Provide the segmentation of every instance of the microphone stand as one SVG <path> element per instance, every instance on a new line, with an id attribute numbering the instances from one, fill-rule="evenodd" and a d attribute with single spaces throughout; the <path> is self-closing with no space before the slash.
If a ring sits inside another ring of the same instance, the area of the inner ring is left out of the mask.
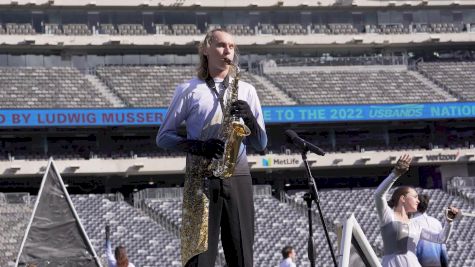
<path id="1" fill-rule="evenodd" d="M 314 177 L 312 176 L 311 171 L 309 165 L 307 161 L 307 156 L 308 148 L 305 147 L 301 154 L 303 162 L 305 164 L 308 180 L 309 193 L 304 194 L 303 199 L 307 202 L 308 220 L 309 229 L 308 246 L 308 257 L 310 261 L 310 266 L 315 267 L 315 252 L 313 239 L 312 212 L 312 200 L 314 200 L 317 205 L 317 207 L 323 227 L 328 245 L 330 249 L 331 254 L 334 265 L 336 267 L 338 266 L 329 235 L 328 231 L 322 212 L 320 205 L 320 201 L 318 192 Z"/>

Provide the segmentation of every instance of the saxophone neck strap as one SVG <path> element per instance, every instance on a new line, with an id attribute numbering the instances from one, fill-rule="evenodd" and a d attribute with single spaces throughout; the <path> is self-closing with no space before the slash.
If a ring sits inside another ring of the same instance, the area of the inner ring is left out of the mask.
<path id="1" fill-rule="evenodd" d="M 207 85 L 215 94 L 219 101 L 222 111 L 224 111 L 224 94 L 226 90 L 229 86 L 229 75 L 227 75 L 224 79 L 222 83 L 223 90 L 218 91 L 217 87 L 216 89 L 216 84 L 214 80 L 211 76 L 208 76 L 205 81 Z"/>

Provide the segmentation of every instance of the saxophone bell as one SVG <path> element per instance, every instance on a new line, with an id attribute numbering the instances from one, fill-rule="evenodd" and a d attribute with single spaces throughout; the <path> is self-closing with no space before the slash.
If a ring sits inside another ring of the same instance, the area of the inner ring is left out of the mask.
<path id="1" fill-rule="evenodd" d="M 236 165 L 238 157 L 239 149 L 243 138 L 247 136 L 251 133 L 250 129 L 244 124 L 234 120 L 231 124 L 231 133 L 229 137 L 225 142 L 224 151 L 223 155 L 221 159 L 215 162 L 211 165 L 214 167 L 213 174 L 216 177 L 224 178 L 228 178 L 232 176 L 234 172 Z"/>

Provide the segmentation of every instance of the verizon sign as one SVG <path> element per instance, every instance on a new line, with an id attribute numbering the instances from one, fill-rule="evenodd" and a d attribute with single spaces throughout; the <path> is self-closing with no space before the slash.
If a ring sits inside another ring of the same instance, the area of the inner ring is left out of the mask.
<path id="1" fill-rule="evenodd" d="M 426 160 L 429 161 L 453 161 L 457 160 L 460 154 L 460 152 L 456 152 L 458 153 L 451 154 L 447 153 L 448 154 L 442 153 L 434 154 L 430 154 L 426 155 Z"/>

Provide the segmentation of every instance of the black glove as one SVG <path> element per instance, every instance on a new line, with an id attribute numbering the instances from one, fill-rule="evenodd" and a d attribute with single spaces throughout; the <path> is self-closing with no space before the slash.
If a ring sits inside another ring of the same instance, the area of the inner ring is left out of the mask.
<path id="1" fill-rule="evenodd" d="M 259 128 L 257 121 L 252 112 L 249 105 L 246 101 L 240 100 L 238 100 L 233 103 L 232 104 L 231 111 L 231 115 L 234 115 L 243 119 L 244 123 L 248 126 L 251 131 L 252 134 L 255 134 Z"/>
<path id="2" fill-rule="evenodd" d="M 182 151 L 196 155 L 203 156 L 209 159 L 215 158 L 216 159 L 222 155 L 224 151 L 224 142 L 218 139 L 209 139 L 205 141 L 197 140 L 184 140 L 178 143 L 178 146 Z"/>
<path id="3" fill-rule="evenodd" d="M 105 227 L 106 241 L 110 240 L 110 226 L 107 224 Z"/>

